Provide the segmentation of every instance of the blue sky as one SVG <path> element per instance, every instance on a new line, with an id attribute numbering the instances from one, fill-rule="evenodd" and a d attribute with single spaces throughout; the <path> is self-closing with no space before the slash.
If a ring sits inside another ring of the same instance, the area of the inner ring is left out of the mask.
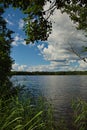
<path id="1" fill-rule="evenodd" d="M 24 23 L 23 19 L 25 16 L 19 9 L 15 9 L 15 10 L 10 7 L 9 9 L 6 9 L 6 11 L 4 14 L 4 18 L 6 19 L 8 28 L 14 31 L 15 32 L 12 36 L 14 37 L 14 42 L 12 43 L 11 56 L 15 61 L 13 65 L 12 66 L 13 70 L 24 71 L 66 71 L 71 70 L 69 71 L 76 70 L 87 70 L 87 64 L 86 64 L 77 57 L 72 51 L 71 47 L 73 47 L 76 52 L 81 54 L 82 57 L 86 57 L 86 53 L 82 54 L 81 53 L 81 49 L 83 45 L 86 45 L 87 39 L 85 36 L 83 31 L 79 31 L 75 29 L 76 25 L 72 22 L 67 14 L 61 14 L 61 12 L 56 10 L 54 13 L 54 15 L 50 18 L 53 23 L 53 28 L 52 33 L 49 37 L 47 41 L 43 42 L 40 41 L 37 43 L 26 45 L 24 39 L 26 37 L 24 32 L 23 29 Z M 48 4 L 45 8 L 44 6 L 45 11 L 48 7 Z M 55 24 L 54 22 L 55 20 Z"/>

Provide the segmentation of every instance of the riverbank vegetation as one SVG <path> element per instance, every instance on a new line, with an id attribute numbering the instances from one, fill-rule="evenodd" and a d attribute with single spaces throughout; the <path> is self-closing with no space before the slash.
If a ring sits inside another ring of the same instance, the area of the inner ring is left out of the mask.
<path id="1" fill-rule="evenodd" d="M 52 128 L 52 121 L 51 114 L 52 116 L 51 110 L 47 102 L 44 102 L 42 98 L 38 98 L 37 100 L 33 99 L 32 96 L 30 96 L 27 98 L 24 94 L 20 96 L 22 97 L 21 98 L 17 96 L 15 97 L 11 97 L 8 99 L 4 100 L 3 101 L 1 97 L 0 100 L 0 130 L 45 130 L 43 129 L 51 130 Z"/>
<path id="2" fill-rule="evenodd" d="M 53 110 L 51 106 L 44 98 L 40 97 L 36 99 L 29 95 L 27 98 L 26 94 L 22 93 L 24 95 L 13 97 L 8 98 L 10 99 L 2 100 L 1 96 L 0 98 L 0 130 L 45 130 L 43 129 L 50 130 L 87 130 L 87 104 L 86 102 L 79 99 L 80 100 L 74 101 L 72 103 L 72 114 L 71 119 L 66 121 L 63 116 L 55 124 L 55 121 L 53 117 Z"/>

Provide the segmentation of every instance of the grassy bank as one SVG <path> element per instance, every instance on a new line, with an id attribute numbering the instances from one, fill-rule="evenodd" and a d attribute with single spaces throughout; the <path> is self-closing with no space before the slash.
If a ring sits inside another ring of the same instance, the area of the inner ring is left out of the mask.
<path id="1" fill-rule="evenodd" d="M 2 100 L 4 99 L 0 98 L 0 130 L 87 130 L 87 104 L 86 102 L 79 99 L 77 101 L 73 101 L 72 104 L 72 120 L 67 123 L 71 122 L 70 126 L 69 128 L 64 118 L 62 116 L 62 120 L 58 121 L 55 125 L 55 122 L 53 118 L 53 110 L 51 105 L 42 97 L 37 97 L 39 98 L 34 97 L 27 91 L 25 91 L 21 93 L 17 96 L 12 97 L 12 96 L 8 99 Z"/>
<path id="2" fill-rule="evenodd" d="M 41 97 L 36 100 L 35 100 L 31 97 L 26 98 L 26 97 L 23 93 L 22 97 L 11 97 L 7 100 L 2 100 L 0 97 L 0 130 L 45 130 L 43 129 L 51 130 L 52 128 L 52 115 L 51 110 L 47 102 L 42 99 Z"/>

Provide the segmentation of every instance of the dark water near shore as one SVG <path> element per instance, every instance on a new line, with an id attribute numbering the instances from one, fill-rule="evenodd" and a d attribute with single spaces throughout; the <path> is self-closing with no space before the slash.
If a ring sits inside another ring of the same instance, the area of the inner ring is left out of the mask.
<path id="1" fill-rule="evenodd" d="M 68 115 L 70 114 L 71 103 L 72 99 L 75 99 L 80 98 L 86 100 L 87 100 L 87 76 L 74 75 L 72 76 L 13 76 L 12 80 L 15 81 L 17 80 L 17 83 L 21 83 L 19 84 L 24 85 L 26 86 L 31 90 L 33 94 L 37 96 L 41 94 L 42 95 L 53 105 L 54 115 L 56 119 L 61 115 L 69 117 Z"/>

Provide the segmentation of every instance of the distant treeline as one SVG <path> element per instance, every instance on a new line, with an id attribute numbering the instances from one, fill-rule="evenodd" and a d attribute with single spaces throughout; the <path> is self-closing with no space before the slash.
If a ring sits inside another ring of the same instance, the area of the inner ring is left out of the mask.
<path id="1" fill-rule="evenodd" d="M 45 71 L 39 72 L 40 71 L 32 72 L 18 71 L 13 71 L 12 70 L 11 75 L 87 75 L 87 71 L 64 71 L 58 72 L 60 71 L 56 72 L 46 72 L 48 71 L 44 72 Z"/>

